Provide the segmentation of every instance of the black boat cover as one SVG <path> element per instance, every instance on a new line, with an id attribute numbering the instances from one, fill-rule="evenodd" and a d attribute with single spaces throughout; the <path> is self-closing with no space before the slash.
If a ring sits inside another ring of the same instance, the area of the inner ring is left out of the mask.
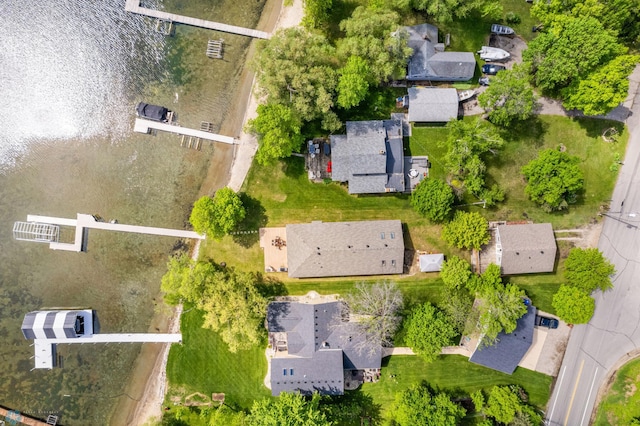
<path id="1" fill-rule="evenodd" d="M 136 111 L 138 116 L 144 118 L 151 120 L 163 122 L 167 121 L 167 117 L 168 109 L 164 107 L 140 102 L 137 107 Z"/>

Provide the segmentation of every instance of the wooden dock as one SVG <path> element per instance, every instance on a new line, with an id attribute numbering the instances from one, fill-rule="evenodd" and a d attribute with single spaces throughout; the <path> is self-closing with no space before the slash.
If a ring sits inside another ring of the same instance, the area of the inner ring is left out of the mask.
<path id="1" fill-rule="evenodd" d="M 178 126 L 166 123 L 158 122 L 137 118 L 136 118 L 133 131 L 143 133 L 150 133 L 151 129 L 159 130 L 192 137 L 230 144 L 234 144 L 235 140 L 233 137 L 216 134 L 210 132 Z"/>
<path id="2" fill-rule="evenodd" d="M 262 31 L 235 26 L 217 22 L 209 21 L 161 11 L 140 7 L 140 0 L 126 0 L 125 6 L 125 10 L 132 13 L 143 15 L 170 22 L 184 24 L 233 34 L 237 34 L 255 38 L 265 39 L 269 39 L 271 35 Z"/>
<path id="3" fill-rule="evenodd" d="M 72 227 L 76 227 L 74 243 L 64 243 L 53 241 L 49 243 L 49 247 L 54 250 L 60 250 L 80 252 L 85 251 L 86 230 L 95 229 L 152 235 L 156 235 L 180 238 L 205 239 L 205 236 L 192 231 L 170 229 L 153 227 L 139 226 L 97 221 L 94 216 L 86 214 L 77 214 L 77 219 L 71 219 L 34 215 L 27 215 L 27 222 L 32 222 Z"/>

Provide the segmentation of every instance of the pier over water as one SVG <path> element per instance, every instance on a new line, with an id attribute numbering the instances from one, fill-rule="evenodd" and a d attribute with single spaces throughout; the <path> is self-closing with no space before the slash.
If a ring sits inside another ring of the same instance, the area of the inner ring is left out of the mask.
<path id="1" fill-rule="evenodd" d="M 242 35 L 255 38 L 266 39 L 270 39 L 270 34 L 262 31 L 235 26 L 217 22 L 209 21 L 161 11 L 140 7 L 140 0 L 126 0 L 125 10 L 129 12 L 147 16 L 170 22 L 179 23 L 229 33 Z"/>

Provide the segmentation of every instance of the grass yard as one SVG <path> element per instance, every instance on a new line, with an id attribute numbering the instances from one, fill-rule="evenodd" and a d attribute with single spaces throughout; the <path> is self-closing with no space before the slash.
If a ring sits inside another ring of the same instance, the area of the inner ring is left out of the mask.
<path id="1" fill-rule="evenodd" d="M 270 391 L 262 384 L 268 370 L 265 354 L 266 343 L 250 350 L 233 353 L 229 352 L 226 345 L 215 332 L 202 328 L 203 319 L 200 311 L 192 309 L 184 312 L 181 319 L 182 345 L 172 345 L 169 355 L 167 367 L 167 376 L 170 386 L 165 405 L 174 407 L 171 397 L 184 397 L 195 392 L 200 392 L 210 397 L 212 393 L 225 393 L 225 404 L 231 407 L 249 409 L 254 400 L 271 396 Z"/>
<path id="2" fill-rule="evenodd" d="M 615 163 L 616 154 L 624 157 L 628 135 L 626 130 L 622 124 L 605 120 L 585 119 L 573 119 L 557 116 L 538 116 L 518 126 L 502 133 L 506 143 L 502 152 L 487 162 L 487 180 L 488 184 L 497 183 L 506 191 L 506 201 L 494 209 L 470 208 L 479 211 L 490 220 L 517 220 L 530 219 L 537 223 L 550 222 L 557 229 L 577 227 L 597 220 L 601 207 L 608 205 L 617 176 L 617 171 L 611 171 L 610 166 Z M 582 161 L 581 165 L 585 178 L 584 192 L 574 204 L 566 212 L 546 213 L 529 200 L 524 192 L 525 183 L 520 173 L 520 168 L 537 156 L 539 150 L 550 148 L 557 148 L 560 144 L 564 145 L 568 153 L 579 157 Z M 433 175 L 444 179 L 445 171 L 441 159 L 445 151 L 436 142 L 445 138 L 447 133 L 445 128 L 414 127 L 410 144 L 412 155 L 429 155 L 433 166 Z M 605 143 L 600 136 L 604 130 L 614 126 L 620 133 L 619 141 L 615 143 Z M 479 200 L 468 198 L 466 203 L 474 202 Z"/>
<path id="3" fill-rule="evenodd" d="M 638 389 L 640 386 L 640 359 L 636 359 L 623 366 L 616 375 L 614 383 L 598 408 L 595 423 L 596 426 L 603 426 L 615 424 L 620 425 L 629 425 L 634 418 L 640 421 L 640 393 Z"/>
<path id="4" fill-rule="evenodd" d="M 417 356 L 392 356 L 384 359 L 381 380 L 377 383 L 365 383 L 362 388 L 362 392 L 371 396 L 376 403 L 381 405 L 383 415 L 392 403 L 396 393 L 424 380 L 434 386 L 446 390 L 453 395 L 466 395 L 478 389 L 484 389 L 488 390 L 495 385 L 516 384 L 525 389 L 529 396 L 530 403 L 541 408 L 545 406 L 549 397 L 552 377 L 521 368 L 516 369 L 513 375 L 507 375 L 469 362 L 468 358 L 458 355 L 440 356 L 434 363 L 427 363 Z"/>

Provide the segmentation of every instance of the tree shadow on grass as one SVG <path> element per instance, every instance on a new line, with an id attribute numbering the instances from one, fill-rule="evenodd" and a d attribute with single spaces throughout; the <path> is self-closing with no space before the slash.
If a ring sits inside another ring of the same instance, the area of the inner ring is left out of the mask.
<path id="1" fill-rule="evenodd" d="M 304 158 L 294 156 L 283 160 L 281 162 L 285 176 L 291 178 L 298 178 L 305 174 L 305 163 Z"/>
<path id="2" fill-rule="evenodd" d="M 616 121 L 595 118 L 581 117 L 574 117 L 572 120 L 578 124 L 581 128 L 585 130 L 587 136 L 593 138 L 602 137 L 603 132 L 608 129 L 613 128 L 616 130 L 618 135 L 622 133 L 625 127 L 624 123 Z"/>
<path id="3" fill-rule="evenodd" d="M 239 196 L 246 210 L 246 215 L 244 220 L 238 224 L 237 228 L 232 237 L 235 243 L 245 248 L 248 248 L 259 242 L 259 228 L 264 227 L 267 223 L 268 219 L 266 215 L 266 210 L 262 205 L 259 200 L 250 196 L 245 193 L 240 193 Z"/>
<path id="4" fill-rule="evenodd" d="M 266 276 L 260 273 L 257 273 L 257 279 L 256 286 L 261 295 L 267 298 L 267 299 L 271 299 L 277 296 L 283 296 L 288 294 L 288 291 L 285 285 L 280 281 L 277 278 Z"/>
<path id="5" fill-rule="evenodd" d="M 536 114 L 527 120 L 521 121 L 516 121 L 507 129 L 502 129 L 501 134 L 506 143 L 514 142 L 518 141 L 529 140 L 531 144 L 537 147 L 542 147 L 544 135 L 548 132 L 549 125 L 543 121 Z"/>
<path id="6" fill-rule="evenodd" d="M 346 391 L 344 395 L 323 398 L 321 406 L 327 414 L 327 417 L 337 423 L 343 425 L 380 424 L 381 420 L 381 405 L 374 402 L 373 398 L 369 395 L 362 392 L 360 388 L 352 391 Z"/>

